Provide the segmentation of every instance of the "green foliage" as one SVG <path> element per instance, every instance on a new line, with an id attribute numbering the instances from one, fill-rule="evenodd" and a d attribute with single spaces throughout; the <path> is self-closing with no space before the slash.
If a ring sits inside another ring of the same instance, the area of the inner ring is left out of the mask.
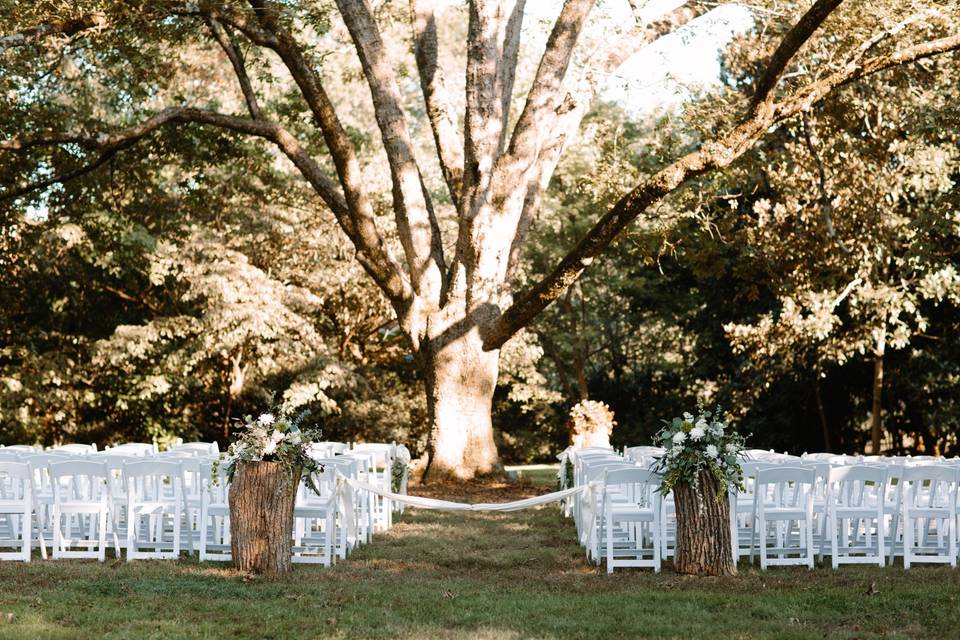
<path id="1" fill-rule="evenodd" d="M 698 498 L 702 500 L 700 481 L 704 473 L 711 475 L 718 482 L 717 500 L 725 499 L 731 486 L 743 490 L 743 475 L 738 459 L 744 448 L 744 438 L 734 431 L 729 429 L 722 419 L 722 411 L 718 408 L 712 412 L 699 408 L 697 415 L 687 413 L 668 422 L 654 437 L 654 442 L 666 449 L 665 454 L 658 459 L 654 468 L 662 477 L 660 492 L 667 496 L 678 483 L 686 483 L 691 486 Z"/>
<path id="2" fill-rule="evenodd" d="M 313 474 L 321 472 L 324 468 L 310 456 L 310 444 L 321 441 L 322 431 L 318 426 L 306 424 L 312 414 L 306 411 L 291 415 L 264 413 L 255 418 L 250 415 L 244 416 L 240 428 L 236 430 L 236 438 L 221 457 L 227 461 L 222 465 L 226 476 L 231 483 L 237 470 L 242 465 L 257 462 L 277 462 L 286 469 L 291 482 L 293 478 L 302 475 L 307 485 L 319 495 L 320 491 L 314 481 Z M 211 473 L 215 478 L 219 477 L 219 460 Z"/>

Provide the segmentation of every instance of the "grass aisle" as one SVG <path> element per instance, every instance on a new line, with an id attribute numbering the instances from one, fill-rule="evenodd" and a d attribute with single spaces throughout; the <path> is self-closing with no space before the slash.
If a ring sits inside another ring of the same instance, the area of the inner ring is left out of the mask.
<path id="1" fill-rule="evenodd" d="M 807 570 L 774 570 L 764 573 L 745 567 L 735 579 L 692 579 L 634 571 L 602 575 L 584 561 L 571 525 L 552 507 L 511 514 L 452 514 L 408 510 L 394 529 L 331 570 L 299 566 L 289 581 L 248 580 L 219 565 L 190 562 L 66 562 L 0 563 L 0 638 L 44 639 L 107 638 L 599 638 L 960 638 L 960 571 L 947 568 Z M 456 492 L 448 486 L 421 493 L 455 499 L 505 501 L 539 493 L 534 487 L 476 485 Z"/>

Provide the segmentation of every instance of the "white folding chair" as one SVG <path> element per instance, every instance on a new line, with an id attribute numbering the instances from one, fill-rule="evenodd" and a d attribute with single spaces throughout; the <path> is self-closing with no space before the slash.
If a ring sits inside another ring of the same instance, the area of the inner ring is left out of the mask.
<path id="1" fill-rule="evenodd" d="M 331 567 L 333 563 L 337 536 L 337 513 L 336 472 L 332 467 L 312 475 L 313 484 L 319 491 L 319 495 L 303 481 L 298 489 L 297 500 L 294 510 L 294 540 L 292 562 L 297 563 L 313 563 Z"/>
<path id="2" fill-rule="evenodd" d="M 200 480 L 202 485 L 198 551 L 200 561 L 232 561 L 230 529 L 229 486 L 226 475 L 221 466 L 218 470 L 218 475 L 214 476 L 211 469 L 203 471 Z"/>
<path id="3" fill-rule="evenodd" d="M 853 465 L 833 468 L 828 472 L 826 487 L 826 501 L 824 542 L 820 544 L 823 550 L 826 539 L 830 540 L 831 567 L 835 569 L 841 564 L 876 564 L 882 567 L 885 563 L 885 528 L 884 503 L 887 487 L 887 471 L 884 467 L 868 465 Z"/>
<path id="4" fill-rule="evenodd" d="M 649 470 L 634 467 L 604 470 L 601 527 L 598 537 L 603 543 L 602 553 L 606 560 L 607 573 L 613 573 L 615 567 L 651 567 L 658 574 L 661 567 L 661 532 L 660 479 L 657 474 Z"/>
<path id="5" fill-rule="evenodd" d="M 900 479 L 903 483 L 901 521 L 903 540 L 903 567 L 908 569 L 915 563 L 944 563 L 957 567 L 957 498 L 958 472 L 956 468 L 938 465 L 905 466 Z"/>
<path id="6" fill-rule="evenodd" d="M 74 559 L 81 558 L 105 560 L 107 525 L 110 511 L 109 474 L 106 464 L 101 461 L 79 459 L 50 463 L 49 470 L 53 494 L 53 559 Z"/>
<path id="7" fill-rule="evenodd" d="M 0 530 L 6 534 L 0 541 L 0 548 L 13 548 L 20 547 L 19 551 L 0 552 L 0 560 L 20 560 L 26 562 L 30 562 L 34 530 L 32 513 L 34 505 L 33 496 L 33 473 L 28 463 L 20 462 L 0 461 Z M 38 532 L 38 542 L 46 558 L 46 552 L 44 542 Z"/>
<path id="8" fill-rule="evenodd" d="M 773 565 L 804 565 L 812 569 L 814 565 L 813 520 L 813 491 L 817 472 L 812 468 L 779 466 L 757 470 L 754 497 L 754 512 L 755 524 L 751 538 L 751 562 L 753 558 L 754 539 L 759 543 L 761 570 Z M 771 536 L 767 525 L 771 523 L 775 525 Z"/>
<path id="9" fill-rule="evenodd" d="M 350 453 L 359 454 L 372 454 L 372 469 L 370 475 L 371 483 L 387 492 L 392 492 L 392 481 L 394 446 L 386 443 L 359 443 L 354 446 Z M 375 527 L 378 532 L 389 530 L 392 525 L 393 504 L 389 499 L 374 495 L 373 503 Z"/>
<path id="10" fill-rule="evenodd" d="M 126 514 L 126 553 L 127 561 L 139 559 L 179 559 L 181 547 L 182 487 L 181 468 L 179 463 L 170 461 L 144 460 L 124 464 L 123 475 L 127 491 Z"/>

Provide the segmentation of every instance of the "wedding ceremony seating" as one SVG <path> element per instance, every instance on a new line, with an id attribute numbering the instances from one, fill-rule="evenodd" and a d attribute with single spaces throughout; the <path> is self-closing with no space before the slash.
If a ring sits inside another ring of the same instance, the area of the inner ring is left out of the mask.
<path id="1" fill-rule="evenodd" d="M 960 460 L 921 456 L 860 456 L 817 453 L 798 456 L 757 449 L 747 451 L 740 461 L 744 482 L 743 491 L 730 491 L 730 524 L 734 558 L 758 559 L 761 569 L 781 565 L 812 566 L 830 556 L 830 566 L 835 569 L 844 564 L 891 564 L 899 557 L 906 569 L 917 563 L 944 563 L 956 566 L 958 559 L 957 531 L 960 524 Z M 621 566 L 658 566 L 654 564 L 634 565 L 617 561 L 622 549 L 638 549 L 656 536 L 660 542 L 660 561 L 673 555 L 676 542 L 675 506 L 672 492 L 659 497 L 658 530 L 638 537 L 638 529 L 619 522 L 614 508 L 609 525 L 606 519 L 606 499 L 611 505 L 626 504 L 628 493 L 605 484 L 604 474 L 615 476 L 626 469 L 648 470 L 664 449 L 645 447 L 629 447 L 619 452 L 611 448 L 568 449 L 558 456 L 562 470 L 569 464 L 571 487 L 583 486 L 599 480 L 604 486 L 601 498 L 584 492 L 562 506 L 565 514 L 574 520 L 577 536 L 588 557 L 597 564 L 606 563 L 608 573 Z M 608 531 L 614 544 L 606 542 Z"/>
<path id="2" fill-rule="evenodd" d="M 39 549 L 44 559 L 50 546 L 54 559 L 83 558 L 104 561 L 109 548 L 127 560 L 179 558 L 183 552 L 196 553 L 200 561 L 231 561 L 229 482 L 216 462 L 220 452 L 216 442 L 176 442 L 163 452 L 153 443 L 121 443 L 99 451 L 95 445 L 72 443 L 44 449 L 30 445 L 0 446 L 0 560 L 30 561 L 33 550 Z M 396 470 L 401 494 L 406 494 L 409 454 L 405 447 L 396 444 L 323 442 L 312 445 L 311 454 L 325 469 L 311 478 L 317 495 L 303 477 L 297 490 L 292 537 L 295 563 L 314 563 L 328 566 L 347 557 L 358 545 L 372 542 L 374 534 L 391 528 L 395 506 L 389 499 L 339 484 L 338 478 L 350 478 L 390 492 Z"/>
<path id="3" fill-rule="evenodd" d="M 35 549 L 45 558 L 50 547 L 53 559 L 90 558 L 104 561 L 108 548 L 128 560 L 177 558 L 183 553 L 196 553 L 201 561 L 231 561 L 229 481 L 214 463 L 220 452 L 215 443 L 177 443 L 164 452 L 149 443 L 125 443 L 99 451 L 94 445 L 68 444 L 44 450 L 31 446 L 0 447 L 0 560 L 28 561 Z M 858 456 L 817 453 L 798 456 L 753 449 L 742 456 L 743 491 L 729 491 L 732 550 L 736 558 L 759 562 L 761 569 L 779 565 L 814 566 L 816 559 L 836 569 L 845 564 L 890 564 L 899 559 L 905 568 L 921 563 L 958 564 L 958 460 L 922 456 Z M 588 558 L 609 572 L 630 566 L 660 570 L 663 560 L 674 556 L 676 541 L 676 510 L 672 492 L 661 495 L 659 477 L 651 469 L 664 449 L 640 445 L 619 451 L 602 447 L 566 450 L 561 457 L 561 485 L 571 488 L 588 487 L 561 503 Z M 291 537 L 295 562 L 331 566 L 391 527 L 398 505 L 385 496 L 400 478 L 400 494 L 406 494 L 408 451 L 395 444 L 322 442 L 311 445 L 311 456 L 324 467 L 310 479 L 319 492 L 309 489 L 305 477 L 298 488 Z"/>

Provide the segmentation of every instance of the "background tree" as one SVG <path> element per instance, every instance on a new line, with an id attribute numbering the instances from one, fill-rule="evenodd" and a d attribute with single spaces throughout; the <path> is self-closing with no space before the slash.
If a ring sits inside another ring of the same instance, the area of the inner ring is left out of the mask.
<path id="1" fill-rule="evenodd" d="M 154 3 L 148 7 L 120 2 L 41 5 L 9 12 L 2 42 L 10 59 L 2 80 L 10 87 L 2 109 L 7 138 L 0 146 L 17 156 L 5 169 L 6 197 L 25 207 L 44 206 L 49 187 L 98 169 L 139 141 L 168 125 L 201 124 L 269 141 L 306 179 L 354 246 L 357 259 L 388 300 L 424 373 L 431 430 L 431 465 L 436 472 L 467 476 L 493 469 L 497 459 L 490 416 L 502 345 L 559 297 L 638 215 L 657 215 L 654 207 L 688 180 L 731 164 L 776 124 L 810 107 L 836 88 L 870 74 L 956 49 L 960 36 L 948 30 L 956 6 L 930 3 L 926 20 L 866 34 L 860 29 L 839 30 L 826 37 L 813 37 L 827 17 L 853 24 L 861 14 L 835 0 L 818 0 L 808 10 L 771 15 L 761 46 L 772 51 L 754 81 L 749 104 L 730 108 L 733 118 L 688 155 L 665 162 L 613 205 L 543 278 L 515 295 L 516 276 L 530 226 L 559 159 L 575 135 L 602 82 L 632 51 L 693 18 L 700 10 L 684 6 L 656 21 L 642 20 L 587 56 L 577 49 L 594 1 L 567 0 L 560 10 L 515 122 L 511 119 L 524 1 L 473 0 L 467 7 L 465 114 L 461 135 L 437 55 L 437 13 L 425 3 L 413 3 L 408 14 L 424 106 L 436 146 L 435 159 L 451 206 L 445 216 L 410 128 L 414 95 L 402 93 L 394 57 L 380 23 L 391 24 L 389 8 L 378 18 L 365 0 L 338 0 L 337 9 L 370 92 L 374 116 L 389 171 L 397 248 L 366 182 L 357 142 L 330 96 L 321 57 L 337 41 L 332 11 L 325 7 L 264 3 Z M 215 44 L 231 60 L 248 116 L 220 111 L 219 96 L 206 95 L 204 83 L 183 83 L 173 51 L 184 52 Z M 83 48 L 70 51 L 69 74 L 38 71 L 36 61 L 53 36 L 61 46 L 84 40 Z M 899 20 L 904 9 L 891 1 L 872 9 Z M 292 93 L 275 82 L 281 69 L 297 87 Z M 456 239 L 444 239 L 444 229 L 456 228 Z M 117 118 L 102 119 L 104 103 Z M 788 73 L 796 65 L 816 73 Z"/>

